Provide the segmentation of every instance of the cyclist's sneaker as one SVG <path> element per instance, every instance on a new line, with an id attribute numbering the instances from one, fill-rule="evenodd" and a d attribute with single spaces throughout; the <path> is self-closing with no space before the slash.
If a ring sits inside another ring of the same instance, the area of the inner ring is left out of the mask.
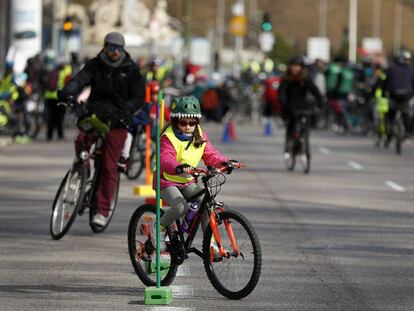
<path id="1" fill-rule="evenodd" d="M 92 224 L 96 226 L 103 227 L 107 224 L 107 217 L 104 216 L 98 213 L 93 217 Z"/>
<path id="2" fill-rule="evenodd" d="M 127 169 L 128 161 L 125 157 L 121 156 L 117 164 L 118 166 L 118 171 L 121 172 L 126 172 Z"/>
<path id="3" fill-rule="evenodd" d="M 219 250 L 219 249 L 216 244 L 211 243 L 210 248 L 210 262 L 216 262 L 221 260 L 221 256 Z"/>
<path id="4" fill-rule="evenodd" d="M 162 252 L 166 250 L 166 234 L 165 227 L 161 225 L 160 228 L 160 251 Z M 151 235 L 151 241 L 154 247 L 156 247 L 157 243 L 156 242 L 156 223 L 155 221 L 151 227 L 150 237 Z"/>

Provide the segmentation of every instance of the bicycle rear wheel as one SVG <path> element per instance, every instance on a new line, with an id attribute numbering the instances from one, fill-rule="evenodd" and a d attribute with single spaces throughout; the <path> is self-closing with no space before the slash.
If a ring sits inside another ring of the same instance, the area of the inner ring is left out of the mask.
<path id="1" fill-rule="evenodd" d="M 126 175 L 128 179 L 132 180 L 133 179 L 137 179 L 141 174 L 145 165 L 145 153 L 141 150 L 137 149 L 139 148 L 134 147 L 130 152 L 130 156 L 128 162 L 128 166 L 126 171 Z"/>
<path id="2" fill-rule="evenodd" d="M 53 239 L 57 240 L 63 237 L 67 233 L 74 221 L 82 204 L 84 199 L 86 179 L 86 172 L 83 165 L 74 165 L 66 174 L 60 185 L 55 197 L 52 208 L 52 212 L 50 220 L 50 233 Z"/>
<path id="3" fill-rule="evenodd" d="M 204 235 L 203 242 L 204 267 L 210 282 L 217 291 L 224 296 L 230 299 L 240 299 L 249 295 L 255 288 L 260 277 L 262 261 L 261 249 L 259 241 L 255 232 L 249 221 L 242 215 L 235 211 L 227 210 L 219 213 L 218 229 L 222 240 L 222 245 L 229 254 L 228 258 L 212 258 L 210 251 L 212 244 L 211 240 L 213 233 L 211 227 L 208 226 Z M 239 255 L 233 250 L 229 234 L 226 229 L 226 223 L 230 223 L 240 253 Z"/>
<path id="4" fill-rule="evenodd" d="M 116 184 L 110 205 L 109 210 L 109 212 L 105 226 L 97 226 L 92 224 L 92 220 L 95 215 L 96 211 L 96 209 L 95 208 L 91 208 L 89 209 L 90 213 L 89 215 L 90 219 L 90 226 L 93 232 L 96 233 L 100 233 L 104 231 L 108 226 L 111 221 L 112 218 L 114 213 L 117 206 L 118 197 L 120 181 L 120 175 L 118 172 L 116 176 Z"/>
<path id="5" fill-rule="evenodd" d="M 156 206 L 149 204 L 145 204 L 138 207 L 133 214 L 130 220 L 128 230 L 128 250 L 131 263 L 139 279 L 147 286 L 155 286 L 157 281 L 156 276 L 156 249 L 152 243 L 150 235 L 151 228 L 156 220 Z M 171 284 L 175 277 L 177 272 L 178 266 L 174 261 L 171 255 L 168 251 L 162 251 L 160 257 L 160 277 L 162 286 L 167 286 Z M 161 215 L 163 214 L 163 210 L 161 210 Z"/>

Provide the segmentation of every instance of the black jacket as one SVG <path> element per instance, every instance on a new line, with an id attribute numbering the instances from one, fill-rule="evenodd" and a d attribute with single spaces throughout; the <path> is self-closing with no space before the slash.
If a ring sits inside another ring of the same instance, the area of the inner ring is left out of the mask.
<path id="1" fill-rule="evenodd" d="M 85 86 L 91 85 L 91 93 L 88 100 L 88 112 L 96 114 L 99 118 L 105 122 L 110 122 L 112 127 L 124 127 L 131 123 L 133 114 L 143 106 L 144 100 L 144 89 L 145 85 L 137 65 L 133 62 L 127 53 L 125 59 L 119 67 L 113 68 L 100 59 L 99 55 L 86 63 L 85 65 L 63 89 L 58 93 L 59 99 L 65 101 L 70 96 L 77 97 Z"/>
<path id="2" fill-rule="evenodd" d="M 312 108 L 311 103 L 307 100 L 307 96 L 310 94 L 314 96 L 318 105 L 322 105 L 323 98 L 319 91 L 317 87 L 308 75 L 305 75 L 302 79 L 296 80 L 286 76 L 282 78 L 282 81 L 279 88 L 279 98 L 282 104 L 283 110 L 285 117 L 289 117 L 293 112 L 300 110 L 309 110 Z"/>
<path id="3" fill-rule="evenodd" d="M 404 101 L 408 100 L 413 96 L 414 92 L 414 70 L 410 65 L 397 62 L 390 66 L 386 72 L 386 79 L 384 87 L 389 94 L 392 99 L 399 101 Z"/>

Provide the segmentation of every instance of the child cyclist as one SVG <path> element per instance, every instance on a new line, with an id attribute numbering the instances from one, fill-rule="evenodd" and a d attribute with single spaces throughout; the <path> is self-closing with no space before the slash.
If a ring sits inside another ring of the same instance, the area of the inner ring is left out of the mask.
<path id="1" fill-rule="evenodd" d="M 196 183 L 193 176 L 188 174 L 191 169 L 197 166 L 202 158 L 205 165 L 220 167 L 227 164 L 231 167 L 232 163 L 238 163 L 234 160 L 230 160 L 213 147 L 205 131 L 203 131 L 199 123 L 201 116 L 200 104 L 196 98 L 192 96 L 185 96 L 174 99 L 170 107 L 171 117 L 171 121 L 162 133 L 160 140 L 160 197 L 170 206 L 160 218 L 161 240 L 160 248 L 165 250 L 165 226 L 171 225 L 175 220 L 185 215 L 188 210 L 188 205 L 187 200 L 194 194 L 202 190 L 201 186 Z M 210 219 L 206 213 L 202 220 L 203 233 Z M 151 236 L 154 246 L 156 237 L 154 224 L 152 228 Z M 202 199 L 201 195 L 196 201 L 200 207 Z M 154 177 L 154 190 L 156 177 Z"/>

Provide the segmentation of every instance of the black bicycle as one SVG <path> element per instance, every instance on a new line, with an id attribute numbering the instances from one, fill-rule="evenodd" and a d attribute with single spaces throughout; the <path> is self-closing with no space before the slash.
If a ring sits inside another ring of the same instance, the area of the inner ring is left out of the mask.
<path id="1" fill-rule="evenodd" d="M 117 204 L 120 179 L 120 174 L 117 172 L 116 185 L 110 205 L 109 214 L 105 226 L 96 226 L 91 222 L 96 213 L 96 192 L 98 187 L 102 164 L 102 146 L 106 135 L 109 131 L 109 126 L 101 121 L 94 115 L 79 121 L 78 125 L 82 131 L 92 134 L 95 140 L 95 142 L 91 149 L 86 148 L 83 145 L 78 157 L 76 156 L 71 167 L 66 174 L 59 187 L 53 203 L 50 221 L 50 233 L 53 239 L 57 240 L 63 237 L 68 231 L 75 220 L 77 215 L 82 215 L 86 209 L 89 209 L 89 223 L 93 232 L 98 233 L 103 232 L 109 224 L 113 216 Z M 93 165 L 90 164 L 90 160 L 93 160 Z"/>
<path id="2" fill-rule="evenodd" d="M 146 125 L 140 124 L 136 126 L 135 131 L 131 145 L 128 162 L 127 168 L 125 172 L 126 177 L 131 180 L 136 179 L 140 176 L 142 172 L 145 167 L 146 145 L 147 136 L 146 131 Z M 155 154 L 155 145 L 153 141 L 151 141 L 151 157 L 151 164 L 153 158 Z"/>
<path id="3" fill-rule="evenodd" d="M 311 161 L 311 157 L 309 137 L 310 128 L 309 127 L 309 117 L 314 113 L 311 111 L 299 111 L 295 113 L 295 125 L 293 135 L 289 137 L 286 145 L 288 149 L 284 153 L 284 162 L 287 170 L 292 171 L 294 170 L 296 162 L 296 157 L 300 156 L 301 161 L 304 174 L 308 174 L 310 170 Z"/>
<path id="4" fill-rule="evenodd" d="M 189 202 L 202 195 L 204 196 L 198 212 L 189 227 L 188 235 L 185 237 L 179 220 L 166 228 L 166 249 L 161 251 L 160 262 L 160 277 L 162 286 L 167 286 L 172 283 L 176 275 L 178 267 L 187 259 L 189 253 L 194 253 L 202 258 L 207 276 L 215 289 L 222 295 L 231 299 L 240 299 L 250 294 L 255 288 L 260 277 L 262 260 L 260 243 L 251 223 L 240 213 L 230 209 L 222 202 L 217 202 L 215 198 L 226 180 L 224 173 L 230 171 L 233 167 L 225 166 L 218 169 L 211 167 L 206 169 L 196 168 L 190 173 L 197 178 L 201 177 L 204 188 L 190 198 Z M 156 218 L 156 206 L 149 204 L 144 204 L 136 209 L 131 218 L 128 229 L 128 248 L 130 260 L 135 271 L 140 280 L 147 286 L 156 286 L 156 248 L 151 239 L 151 230 Z M 201 250 L 191 246 L 204 214 L 208 213 L 210 221 L 204 233 Z M 241 167 L 237 162 L 234 167 Z"/>

